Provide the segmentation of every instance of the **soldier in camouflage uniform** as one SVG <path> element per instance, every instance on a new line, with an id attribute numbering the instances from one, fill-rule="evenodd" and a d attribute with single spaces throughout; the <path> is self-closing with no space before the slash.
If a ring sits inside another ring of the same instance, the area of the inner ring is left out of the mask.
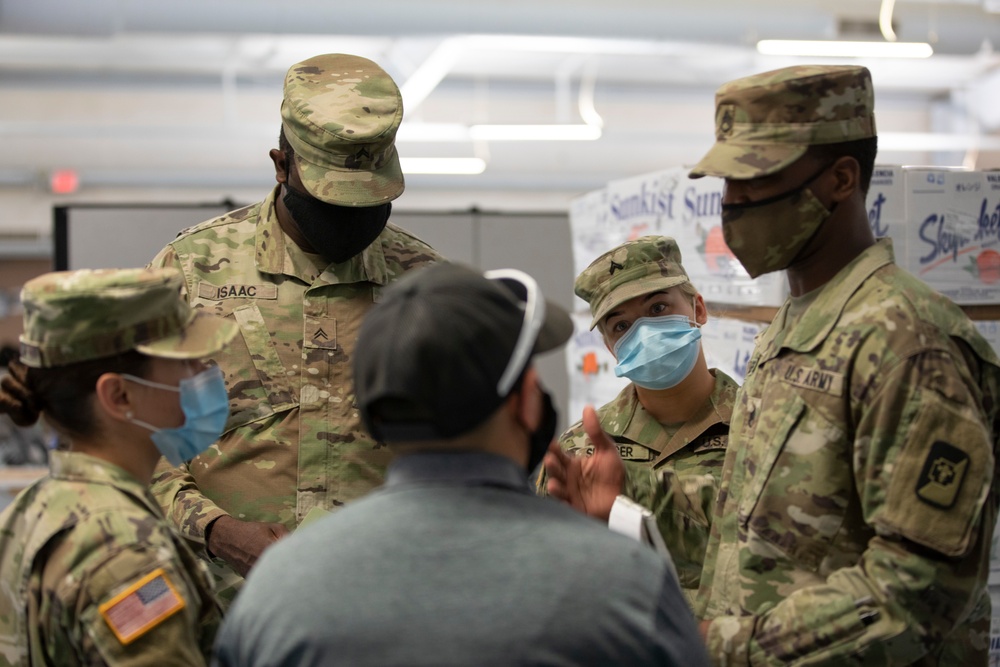
<path id="1" fill-rule="evenodd" d="M 646 236 L 625 243 L 599 256 L 575 281 L 575 293 L 589 303 L 593 317 L 591 327 L 598 327 L 607 345 L 622 363 L 622 343 L 627 335 L 645 337 L 637 352 L 652 353 L 643 368 L 646 377 L 638 376 L 612 401 L 597 410 L 601 428 L 611 436 L 622 459 L 633 469 L 626 495 L 653 510 L 689 601 L 698 587 L 729 431 L 729 423 L 737 388 L 735 381 L 718 369 L 707 368 L 697 327 L 708 321 L 704 300 L 687 278 L 676 240 L 661 236 Z M 594 447 L 581 420 L 569 428 L 558 440 L 565 452 L 592 455 Z M 675 345 L 640 328 L 641 318 L 658 319 L 670 316 L 677 320 L 674 336 L 683 336 L 685 345 Z M 544 494 L 547 478 L 543 473 L 537 485 Z M 601 511 L 598 518 L 608 519 Z"/>
<path id="2" fill-rule="evenodd" d="M 361 320 L 386 286 L 407 271 L 438 259 L 436 253 L 423 242 L 387 221 L 392 201 L 403 192 L 404 184 L 393 139 L 403 114 L 399 89 L 377 64 L 357 56 L 336 54 L 315 56 L 290 68 L 285 79 L 279 150 L 270 151 L 278 184 L 263 201 L 185 230 L 153 259 L 152 265 L 177 267 L 183 272 L 187 297 L 193 307 L 222 315 L 237 322 L 242 336 L 214 359 L 224 371 L 232 415 L 218 444 L 185 467 L 161 466 L 153 488 L 169 517 L 189 538 L 206 539 L 222 598 L 230 600 L 261 551 L 313 513 L 334 509 L 380 485 L 389 456 L 386 450 L 362 430 L 352 389 L 350 364 Z"/>
<path id="3" fill-rule="evenodd" d="M 990 541 L 998 510 L 996 475 L 1000 370 L 994 353 L 958 307 L 894 264 L 891 241 L 872 238 L 864 202 L 876 153 L 872 81 L 865 67 L 798 66 L 748 77 L 723 85 L 716 94 L 716 142 L 691 174 L 724 177 L 723 228 L 727 244 L 752 276 L 786 269 L 791 295 L 757 343 L 733 414 L 731 438 L 699 596 L 702 625 L 711 656 L 724 665 L 847 664 L 986 665 L 990 630 L 990 604 L 986 589 Z"/>
<path id="4" fill-rule="evenodd" d="M 1000 500 L 996 488 L 1000 361 L 959 308 L 893 263 L 891 241 L 873 239 L 864 202 L 877 150 L 870 74 L 862 67 L 800 65 L 727 83 L 716 94 L 716 143 L 691 174 L 724 177 L 723 229 L 727 244 L 752 276 L 786 269 L 791 296 L 759 339 L 732 414 L 730 440 L 695 609 L 712 658 L 720 665 L 849 664 L 986 665 L 990 631 L 990 604 L 986 589 L 990 542 Z M 588 429 L 603 466 L 591 466 L 585 477 L 550 451 L 545 464 L 561 497 L 583 507 L 622 490 L 622 474 L 613 443 Z"/>
<path id="5" fill-rule="evenodd" d="M 180 294 L 181 276 L 171 269 L 129 269 L 51 273 L 27 282 L 22 293 L 24 332 L 21 338 L 21 362 L 11 362 L 11 374 L 0 383 L 0 409 L 20 424 L 32 424 L 42 412 L 69 448 L 50 455 L 50 474 L 23 491 L 0 516 L 0 665 L 171 665 L 207 665 L 221 616 L 207 568 L 162 514 L 148 487 L 162 452 L 174 457 L 169 436 L 198 425 L 205 433 L 200 446 L 209 446 L 226 419 L 225 391 L 218 373 L 198 360 L 217 351 L 238 333 L 234 324 L 208 314 L 194 313 Z M 214 402 L 204 393 L 188 389 L 215 373 Z M 207 425 L 195 408 L 216 405 Z"/>

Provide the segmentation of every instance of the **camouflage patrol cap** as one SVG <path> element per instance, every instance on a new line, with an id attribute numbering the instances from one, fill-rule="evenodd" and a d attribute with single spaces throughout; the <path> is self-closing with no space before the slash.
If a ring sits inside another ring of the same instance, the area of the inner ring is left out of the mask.
<path id="1" fill-rule="evenodd" d="M 755 178 L 780 171 L 803 156 L 811 145 L 831 144 L 875 137 L 874 94 L 869 70 L 859 66 L 829 66 L 807 65 L 789 67 L 746 77 L 724 84 L 716 92 L 716 142 L 690 173 L 692 179 L 707 175 L 737 180 Z"/>
<path id="2" fill-rule="evenodd" d="M 239 332 L 235 323 L 205 312 L 192 310 L 181 294 L 182 276 L 175 268 L 154 269 L 98 269 L 48 273 L 26 282 L 21 292 L 24 331 L 20 337 L 21 361 L 29 367 L 47 368 L 111 356 L 131 350 L 155 357 L 175 359 L 201 359 L 218 351 Z"/>
<path id="3" fill-rule="evenodd" d="M 619 305 L 635 297 L 690 282 L 681 262 L 681 253 L 676 240 L 665 236 L 644 236 L 622 244 L 598 257 L 576 279 L 574 285 L 575 294 L 589 303 L 593 317 L 590 328 L 594 328 L 606 314 Z"/>
<path id="4" fill-rule="evenodd" d="M 392 78 L 377 64 L 365 58 L 343 54 L 319 55 L 292 66 L 286 74 L 281 112 L 284 134 L 295 153 L 295 161 L 301 181 L 309 194 L 325 202 L 345 206 L 373 206 L 396 199 L 404 191 L 404 180 L 394 142 L 403 114 L 401 93 Z"/>

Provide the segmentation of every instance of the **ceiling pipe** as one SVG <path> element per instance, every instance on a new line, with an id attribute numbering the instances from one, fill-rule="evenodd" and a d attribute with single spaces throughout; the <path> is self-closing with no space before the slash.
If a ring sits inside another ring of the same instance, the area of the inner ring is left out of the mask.
<path id="1" fill-rule="evenodd" d="M 897 37 L 893 29 L 892 22 L 895 0 L 882 0 L 879 13 L 879 27 L 884 39 L 890 42 L 895 42 Z"/>
<path id="2" fill-rule="evenodd" d="M 451 71 L 457 61 L 466 51 L 469 38 L 465 37 L 453 37 L 442 40 L 431 53 L 400 87 L 406 113 L 413 114 L 416 110 Z"/>

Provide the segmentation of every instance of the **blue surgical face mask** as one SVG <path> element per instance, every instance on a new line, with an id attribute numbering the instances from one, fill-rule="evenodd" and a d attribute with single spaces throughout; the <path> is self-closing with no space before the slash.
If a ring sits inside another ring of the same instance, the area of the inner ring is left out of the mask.
<path id="1" fill-rule="evenodd" d="M 615 376 L 627 378 L 640 387 L 657 390 L 674 388 L 691 373 L 698 359 L 701 334 L 700 329 L 692 325 L 688 317 L 684 315 L 669 315 L 667 316 L 636 319 L 623 337 L 615 343 L 614 352 L 618 362 L 615 368 Z"/>
<path id="2" fill-rule="evenodd" d="M 151 387 L 180 393 L 180 404 L 186 419 L 181 426 L 173 428 L 159 428 L 147 423 L 130 417 L 130 421 L 152 431 L 151 439 L 164 457 L 173 465 L 177 466 L 192 459 L 207 449 L 221 435 L 229 414 L 228 398 L 221 369 L 215 365 L 191 377 L 182 379 L 177 387 L 150 381 L 130 375 L 122 375 L 130 380 Z"/>

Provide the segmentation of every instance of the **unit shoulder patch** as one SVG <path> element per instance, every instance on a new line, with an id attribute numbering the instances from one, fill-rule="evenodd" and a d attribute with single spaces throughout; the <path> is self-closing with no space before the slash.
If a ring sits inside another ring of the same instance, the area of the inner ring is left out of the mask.
<path id="1" fill-rule="evenodd" d="M 936 441 L 930 449 L 917 482 L 916 493 L 920 500 L 939 509 L 950 509 L 954 504 L 965 477 L 969 462 L 969 456 L 957 447 L 942 441 Z"/>
<path id="2" fill-rule="evenodd" d="M 110 600 L 98 606 L 100 613 L 114 634 L 123 645 L 128 645 L 185 607 L 185 601 L 177 592 L 163 568 L 159 568 L 140 579 Z"/>

